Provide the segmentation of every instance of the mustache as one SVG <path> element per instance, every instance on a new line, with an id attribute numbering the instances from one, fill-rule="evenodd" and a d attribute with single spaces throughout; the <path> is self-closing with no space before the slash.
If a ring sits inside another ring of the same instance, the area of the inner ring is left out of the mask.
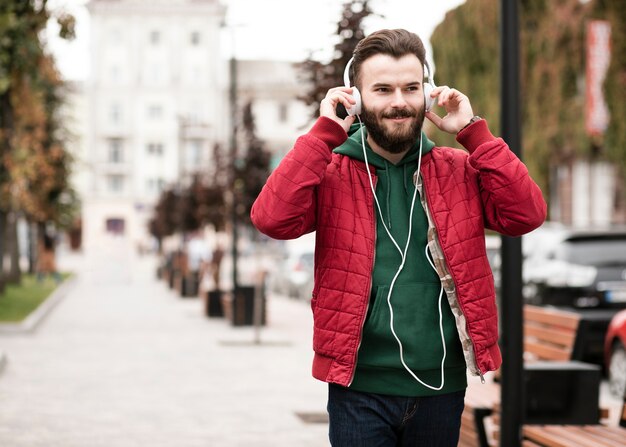
<path id="1" fill-rule="evenodd" d="M 396 109 L 394 111 L 382 114 L 383 118 L 395 119 L 396 118 L 406 118 L 415 117 L 416 113 L 408 109 Z"/>

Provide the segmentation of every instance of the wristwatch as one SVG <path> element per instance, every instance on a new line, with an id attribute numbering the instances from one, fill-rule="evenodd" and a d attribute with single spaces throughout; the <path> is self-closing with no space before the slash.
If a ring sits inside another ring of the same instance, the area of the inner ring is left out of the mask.
<path id="1" fill-rule="evenodd" d="M 472 124 L 482 119 L 483 118 L 475 114 L 470 120 L 462 129 L 460 129 L 458 133 L 459 133 Z"/>

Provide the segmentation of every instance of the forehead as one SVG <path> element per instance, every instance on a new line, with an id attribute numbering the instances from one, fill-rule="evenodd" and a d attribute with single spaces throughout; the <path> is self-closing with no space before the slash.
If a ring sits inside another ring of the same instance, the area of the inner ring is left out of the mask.
<path id="1" fill-rule="evenodd" d="M 394 83 L 401 82 L 405 83 L 414 82 L 422 82 L 423 76 L 423 67 L 417 56 L 410 54 L 405 55 L 399 58 L 395 58 L 389 55 L 383 54 L 378 54 L 364 60 L 360 68 L 360 76 L 361 82 L 365 85 L 376 83 Z"/>

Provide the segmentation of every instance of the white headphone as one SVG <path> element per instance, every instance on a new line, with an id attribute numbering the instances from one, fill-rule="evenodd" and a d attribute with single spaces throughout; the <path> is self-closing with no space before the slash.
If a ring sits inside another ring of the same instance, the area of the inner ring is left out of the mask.
<path id="1" fill-rule="evenodd" d="M 354 59 L 352 56 L 348 62 L 344 70 L 344 85 L 349 88 L 352 87 L 352 95 L 356 102 L 353 106 L 346 110 L 350 116 L 351 116 L 360 114 L 362 109 L 362 101 L 360 92 L 356 86 L 350 86 L 350 69 Z M 425 100 L 425 110 L 430 111 L 436 100 L 430 96 L 436 86 L 434 82 L 434 76 L 430 71 L 429 65 L 425 61 L 424 68 L 424 80 L 423 88 Z"/>

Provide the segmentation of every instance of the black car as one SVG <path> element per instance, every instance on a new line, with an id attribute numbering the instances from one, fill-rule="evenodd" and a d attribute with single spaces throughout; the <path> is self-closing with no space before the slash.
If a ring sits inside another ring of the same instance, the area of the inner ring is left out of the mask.
<path id="1" fill-rule="evenodd" d="M 626 307 L 626 229 L 588 230 L 569 229 L 561 227 L 551 228 L 539 228 L 536 233 L 528 235 L 529 246 L 527 250 L 524 265 L 524 295 L 528 303 L 543 305 L 563 306 L 578 308 L 614 309 Z"/>

